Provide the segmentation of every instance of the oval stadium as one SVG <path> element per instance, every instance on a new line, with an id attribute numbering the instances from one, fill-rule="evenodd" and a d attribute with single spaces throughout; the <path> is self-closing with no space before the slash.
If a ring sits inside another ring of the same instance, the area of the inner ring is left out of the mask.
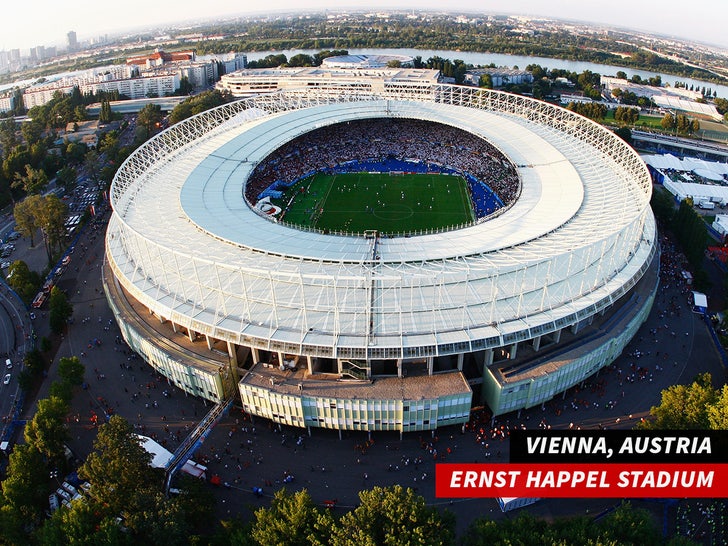
<path id="1" fill-rule="evenodd" d="M 129 157 L 116 174 L 110 194 L 113 211 L 107 233 L 103 276 L 105 293 L 127 344 L 170 382 L 190 394 L 224 405 L 237 399 L 245 411 L 278 423 L 311 429 L 419 431 L 467 422 L 472 406 L 486 406 L 495 416 L 549 402 L 615 360 L 648 315 L 657 289 L 659 256 L 655 221 L 649 206 L 652 179 L 637 152 L 600 125 L 559 107 L 525 97 L 495 91 L 442 84 L 397 83 L 375 88 L 333 86 L 281 91 L 240 100 L 189 118 L 157 135 Z"/>

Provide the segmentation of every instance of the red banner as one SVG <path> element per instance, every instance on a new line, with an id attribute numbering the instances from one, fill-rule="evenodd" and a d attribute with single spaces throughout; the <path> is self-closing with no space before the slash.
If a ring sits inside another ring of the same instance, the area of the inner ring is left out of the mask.
<path id="1" fill-rule="evenodd" d="M 495 464 L 436 464 L 436 496 L 442 498 L 500 497 L 554 498 L 558 497 L 595 498 L 728 498 L 728 464 Z"/>

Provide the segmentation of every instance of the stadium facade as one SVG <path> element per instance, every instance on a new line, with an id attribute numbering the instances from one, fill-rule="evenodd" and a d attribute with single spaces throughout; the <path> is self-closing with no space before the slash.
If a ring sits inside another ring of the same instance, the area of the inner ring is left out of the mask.
<path id="1" fill-rule="evenodd" d="M 292 426 L 358 430 L 425 430 L 467 422 L 472 405 L 486 404 L 496 415 L 546 403 L 614 361 L 649 314 L 657 288 L 659 253 L 655 222 L 649 206 L 652 185 L 646 166 L 628 145 L 598 124 L 558 107 L 525 97 L 467 87 L 401 83 L 376 92 L 315 89 L 281 91 L 238 101 L 195 116 L 168 129 L 137 150 L 120 168 L 111 187 L 112 215 L 106 237 L 104 290 L 127 343 L 171 383 L 190 393 L 218 403 L 238 395 L 246 412 Z M 243 199 L 245 183 L 255 166 L 287 141 L 325 125 L 388 116 L 424 120 L 461 128 L 488 140 L 516 166 L 521 187 L 519 197 L 503 212 L 466 228 L 406 237 L 334 235 L 277 224 Z"/>

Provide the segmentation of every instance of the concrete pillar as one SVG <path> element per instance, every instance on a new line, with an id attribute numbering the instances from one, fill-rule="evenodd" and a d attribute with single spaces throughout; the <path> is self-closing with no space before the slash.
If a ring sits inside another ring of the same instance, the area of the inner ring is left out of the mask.
<path id="1" fill-rule="evenodd" d="M 428 375 L 433 375 L 434 363 L 434 357 L 427 357 L 426 361 L 427 363 Z"/>
<path id="2" fill-rule="evenodd" d="M 402 378 L 403 376 L 403 372 L 402 359 L 398 359 L 397 362 L 397 366 L 398 378 Z"/>
<path id="3" fill-rule="evenodd" d="M 173 321 L 171 321 L 173 332 L 176 333 L 178 332 L 177 326 L 175 322 Z"/>
<path id="4" fill-rule="evenodd" d="M 537 336 L 537 337 L 533 339 L 533 348 L 536 352 L 540 349 L 541 337 L 542 336 Z"/>
<path id="5" fill-rule="evenodd" d="M 562 329 L 560 329 L 555 332 L 554 331 L 553 337 L 554 343 L 559 343 L 560 341 L 560 340 Z"/>
<path id="6" fill-rule="evenodd" d="M 457 357 L 457 369 L 460 371 L 464 370 L 463 369 L 464 357 L 464 353 L 460 353 Z"/>
<path id="7" fill-rule="evenodd" d="M 212 350 L 212 347 L 214 342 L 209 335 L 205 334 L 205 338 L 208 350 Z"/>
<path id="8" fill-rule="evenodd" d="M 229 341 L 227 343 L 228 354 L 231 360 L 231 364 L 237 367 L 239 363 L 238 362 L 236 347 L 236 345 Z"/>
<path id="9" fill-rule="evenodd" d="M 309 374 L 313 374 L 313 370 L 312 365 L 313 359 L 310 355 L 306 357 L 307 361 L 307 366 L 308 372 Z"/>
<path id="10" fill-rule="evenodd" d="M 188 327 L 187 329 L 188 335 L 190 342 L 194 343 L 196 335 L 195 332 Z"/>
<path id="11" fill-rule="evenodd" d="M 260 363 L 260 350 L 254 347 L 252 347 L 250 348 L 254 366 L 255 364 Z"/>
<path id="12" fill-rule="evenodd" d="M 512 360 L 516 359 L 517 355 L 518 341 L 511 346 L 510 360 L 511 359 Z"/>
<path id="13" fill-rule="evenodd" d="M 283 353 L 279 351 L 277 353 L 278 359 L 278 363 L 279 367 L 283 365 Z"/>

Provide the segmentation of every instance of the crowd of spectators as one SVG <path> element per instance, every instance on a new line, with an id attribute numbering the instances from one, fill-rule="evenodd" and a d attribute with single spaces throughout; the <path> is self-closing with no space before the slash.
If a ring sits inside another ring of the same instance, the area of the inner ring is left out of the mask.
<path id="1" fill-rule="evenodd" d="M 496 148 L 486 140 L 464 130 L 447 125 L 415 119 L 377 118 L 336 124 L 320 128 L 300 136 L 274 151 L 256 167 L 246 184 L 245 197 L 253 205 L 265 190 L 279 184 L 286 186 L 311 173 L 334 168 L 350 161 L 372 160 L 379 161 L 389 158 L 421 162 L 435 165 L 473 177 L 490 187 L 504 205 L 512 203 L 519 194 L 520 185 L 515 166 Z"/>

